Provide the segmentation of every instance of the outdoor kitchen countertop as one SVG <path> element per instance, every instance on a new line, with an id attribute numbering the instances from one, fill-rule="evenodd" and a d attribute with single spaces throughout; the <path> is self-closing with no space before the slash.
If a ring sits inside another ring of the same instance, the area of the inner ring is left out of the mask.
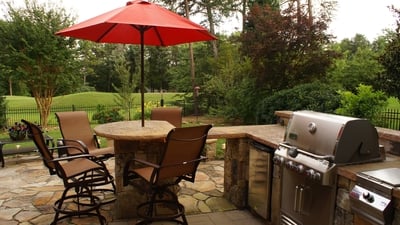
<path id="1" fill-rule="evenodd" d="M 213 139 L 224 138 L 228 139 L 245 138 L 249 138 L 253 140 L 274 148 L 277 148 L 279 143 L 283 141 L 285 131 L 285 127 L 277 124 L 271 125 L 260 125 L 238 126 L 214 127 L 209 131 L 208 135 L 208 139 Z"/>
<path id="2" fill-rule="evenodd" d="M 387 153 L 386 154 L 386 158 L 384 161 L 371 163 L 358 164 L 338 167 L 338 175 L 342 176 L 352 181 L 356 181 L 356 174 L 359 172 L 374 170 L 389 168 L 400 168 L 400 157 Z M 398 187 L 393 190 L 392 196 L 396 198 L 400 199 L 400 187 Z"/>

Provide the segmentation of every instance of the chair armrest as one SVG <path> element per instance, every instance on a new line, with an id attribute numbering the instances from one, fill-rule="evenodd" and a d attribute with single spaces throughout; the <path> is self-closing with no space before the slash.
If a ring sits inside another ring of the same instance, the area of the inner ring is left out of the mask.
<path id="1" fill-rule="evenodd" d="M 134 180 L 134 179 L 138 178 L 138 175 L 130 170 L 130 166 L 132 162 L 137 162 L 144 165 L 157 169 L 161 167 L 160 166 L 156 164 L 143 160 L 134 158 L 126 163 L 123 170 L 123 186 L 125 186 L 129 184 L 130 182 L 130 180 Z"/>
<path id="2" fill-rule="evenodd" d="M 80 152 L 82 153 L 78 154 L 73 154 L 76 155 L 91 155 L 83 149 L 78 146 L 62 145 L 64 146 L 51 147 L 53 148 L 48 148 L 52 155 L 54 155 L 54 150 L 59 150 L 71 148 L 69 149 L 75 149 L 79 151 Z M 63 158 L 59 156 L 58 158 Z"/>
<path id="3" fill-rule="evenodd" d="M 98 139 L 96 134 L 94 132 L 93 137 L 94 141 L 96 146 L 98 147 L 96 148 L 100 148 L 101 147 Z"/>
<path id="4" fill-rule="evenodd" d="M 81 151 L 83 153 L 84 153 L 88 154 L 89 152 L 88 148 L 87 148 L 86 144 L 85 144 L 80 140 L 67 139 L 63 139 L 61 140 L 65 143 L 66 141 L 66 143 L 70 142 L 79 144 L 82 148 L 83 149 L 77 148 L 75 148 Z M 70 148 L 74 146 L 69 146 Z"/>
<path id="5" fill-rule="evenodd" d="M 160 166 L 156 164 L 143 160 L 139 159 L 134 159 L 136 158 L 132 159 L 132 161 L 133 161 L 149 166 L 155 168 L 160 168 Z"/>
<path id="6" fill-rule="evenodd" d="M 81 155 L 76 155 L 63 157 L 55 158 L 51 160 L 47 160 L 50 162 L 69 161 L 75 159 L 84 158 L 91 159 L 89 160 L 93 159 L 94 156 L 93 156 L 89 154 L 79 154 Z"/>
<path id="7" fill-rule="evenodd" d="M 207 157 L 203 156 L 199 156 L 201 157 L 193 160 L 187 161 L 182 161 L 177 163 L 164 165 L 163 167 L 172 167 L 176 166 L 189 164 L 191 163 L 195 163 L 199 161 L 201 161 L 207 159 Z"/>

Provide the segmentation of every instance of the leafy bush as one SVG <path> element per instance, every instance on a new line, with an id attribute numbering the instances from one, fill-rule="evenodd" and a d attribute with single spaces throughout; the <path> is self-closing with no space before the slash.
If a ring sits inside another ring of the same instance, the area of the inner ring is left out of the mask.
<path id="1" fill-rule="evenodd" d="M 339 95 L 334 88 L 324 83 L 317 82 L 306 84 L 302 84 L 290 89 L 281 90 L 261 100 L 257 108 L 257 124 L 267 124 L 276 123 L 276 119 L 274 112 L 278 110 L 289 110 L 293 111 L 300 110 L 312 110 L 321 112 L 332 113 L 339 105 L 340 100 Z"/>
<path id="2" fill-rule="evenodd" d="M 157 107 L 158 105 L 157 103 L 150 101 L 144 103 L 144 115 L 145 119 L 150 119 L 151 109 Z M 141 106 L 139 106 L 134 112 L 133 118 L 134 120 L 138 120 L 141 119 Z"/>
<path id="3" fill-rule="evenodd" d="M 379 115 L 388 104 L 387 100 L 387 96 L 381 91 L 374 91 L 372 86 L 364 85 L 359 85 L 356 90 L 357 94 L 347 91 L 343 91 L 339 92 L 341 97 L 340 106 L 336 111 L 337 114 L 355 117 L 360 118 L 365 118 L 370 120 L 376 125 L 380 125 Z"/>
<path id="4" fill-rule="evenodd" d="M 123 119 L 123 118 L 119 113 L 119 109 L 115 108 L 106 110 L 104 105 L 98 105 L 97 108 L 97 112 L 93 114 L 92 119 L 95 120 L 100 124 L 108 123 L 111 122 L 122 121 Z"/>

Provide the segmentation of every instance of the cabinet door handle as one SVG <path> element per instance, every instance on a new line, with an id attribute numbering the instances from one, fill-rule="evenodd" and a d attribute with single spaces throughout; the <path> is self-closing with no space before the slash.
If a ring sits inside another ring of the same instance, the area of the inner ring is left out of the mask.
<path id="1" fill-rule="evenodd" d="M 295 188 L 294 206 L 293 210 L 297 213 L 300 212 L 300 207 L 299 203 L 300 205 L 299 199 L 300 201 L 299 197 L 300 199 L 300 191 L 302 188 L 301 186 L 297 185 Z"/>
<path id="2" fill-rule="evenodd" d="M 301 185 L 297 185 L 295 188 L 294 208 L 294 212 L 298 213 L 302 213 L 304 204 L 305 196 L 305 188 Z"/>
<path id="3" fill-rule="evenodd" d="M 304 193 L 305 195 L 305 191 L 304 187 L 301 186 L 299 189 L 299 194 L 298 198 L 299 196 L 298 205 L 298 212 L 301 213 L 303 212 L 304 198 L 305 198 Z"/>

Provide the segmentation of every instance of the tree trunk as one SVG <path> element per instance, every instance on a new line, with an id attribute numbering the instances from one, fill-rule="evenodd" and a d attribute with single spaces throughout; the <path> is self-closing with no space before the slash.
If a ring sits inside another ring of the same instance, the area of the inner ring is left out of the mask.
<path id="1" fill-rule="evenodd" d="M 308 11 L 309 21 L 309 25 L 310 27 L 313 23 L 313 18 L 312 7 L 313 9 L 312 4 L 312 0 L 308 0 Z"/>
<path id="2" fill-rule="evenodd" d="M 206 4 L 206 8 L 208 20 L 209 22 L 210 30 L 211 34 L 215 35 L 215 26 L 214 19 L 212 11 L 212 7 L 211 9 L 210 4 Z M 218 56 L 218 51 L 217 42 L 218 41 L 215 40 L 211 41 L 212 48 L 213 50 L 214 58 L 217 58 Z"/>
<path id="3" fill-rule="evenodd" d="M 44 128 L 48 127 L 47 126 L 48 118 L 50 114 L 50 112 L 52 101 L 52 96 L 53 96 L 50 92 L 43 95 L 45 95 L 46 96 L 42 96 L 37 92 L 33 92 L 34 97 L 37 105 L 38 110 L 40 114 L 40 125 Z"/>
<path id="4" fill-rule="evenodd" d="M 243 30 L 244 30 L 246 26 L 245 25 L 246 20 L 245 18 L 247 14 L 246 9 L 247 11 L 247 0 L 242 0 L 242 7 L 241 11 L 242 17 L 242 26 Z"/>
<path id="5" fill-rule="evenodd" d="M 13 96 L 13 95 L 12 80 L 11 75 L 8 80 L 9 84 L 9 95 L 12 96 Z"/>
<path id="6" fill-rule="evenodd" d="M 192 85 L 193 96 L 194 104 L 194 112 L 196 116 L 198 114 L 198 110 L 197 97 L 195 87 L 196 87 L 195 80 L 195 66 L 194 57 L 193 48 L 191 43 L 189 43 L 189 49 L 190 65 L 190 69 Z M 185 10 L 186 18 L 189 19 L 189 11 L 188 0 L 186 0 L 184 1 L 185 5 Z"/>

